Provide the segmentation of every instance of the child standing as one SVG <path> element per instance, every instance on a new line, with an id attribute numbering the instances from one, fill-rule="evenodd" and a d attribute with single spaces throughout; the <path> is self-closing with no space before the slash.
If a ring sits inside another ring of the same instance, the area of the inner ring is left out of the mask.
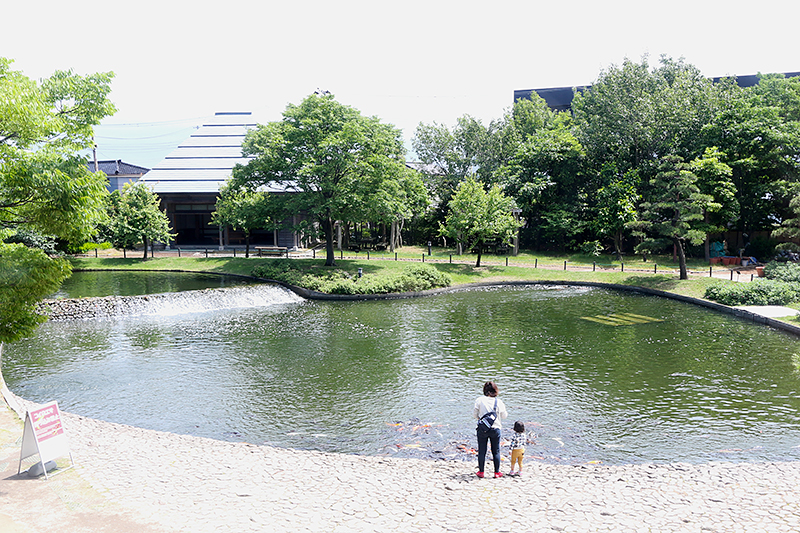
<path id="1" fill-rule="evenodd" d="M 508 476 L 519 476 L 522 472 L 522 460 L 524 455 L 526 439 L 524 422 L 518 421 L 514 422 L 514 434 L 511 439 L 510 443 L 511 453 L 511 470 Z M 515 473 L 515 464 L 519 467 Z"/>

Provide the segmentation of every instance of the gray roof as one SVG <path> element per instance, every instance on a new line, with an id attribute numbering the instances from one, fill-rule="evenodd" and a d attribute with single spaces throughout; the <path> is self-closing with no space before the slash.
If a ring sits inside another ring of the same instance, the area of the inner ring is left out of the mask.
<path id="1" fill-rule="evenodd" d="M 249 112 L 222 112 L 216 114 L 209 122 L 201 127 L 142 178 L 156 193 L 217 193 L 222 185 L 231 177 L 233 167 L 238 163 L 245 164 L 250 160 L 241 156 L 241 146 L 247 131 L 256 126 Z"/>
<path id="2" fill-rule="evenodd" d="M 98 161 L 98 169 L 103 172 L 108 176 L 140 176 L 150 171 L 147 168 L 123 162 L 122 160 L 105 160 L 101 161 Z M 91 172 L 95 172 L 95 166 L 94 161 L 90 161 L 86 164 Z"/>

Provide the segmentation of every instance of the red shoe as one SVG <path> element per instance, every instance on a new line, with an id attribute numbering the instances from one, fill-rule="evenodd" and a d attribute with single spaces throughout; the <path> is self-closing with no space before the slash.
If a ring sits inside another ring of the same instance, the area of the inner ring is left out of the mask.
<path id="1" fill-rule="evenodd" d="M 482 478 L 484 478 L 484 472 L 480 472 L 480 471 L 476 473 L 477 477 Z"/>
<path id="2" fill-rule="evenodd" d="M 499 478 L 503 477 L 503 474 L 500 472 L 495 472 L 494 475 L 495 478 Z"/>

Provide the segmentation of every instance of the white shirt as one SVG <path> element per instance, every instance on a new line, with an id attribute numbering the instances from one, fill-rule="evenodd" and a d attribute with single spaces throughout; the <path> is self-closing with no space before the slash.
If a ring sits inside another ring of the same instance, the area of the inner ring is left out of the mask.
<path id="1" fill-rule="evenodd" d="M 498 415 L 492 427 L 500 429 L 501 427 L 501 419 L 507 418 L 508 414 L 503 401 L 496 397 L 481 396 L 476 399 L 473 411 L 473 417 L 479 420 L 485 414 L 493 410 L 495 400 L 497 400 L 497 409 Z"/>

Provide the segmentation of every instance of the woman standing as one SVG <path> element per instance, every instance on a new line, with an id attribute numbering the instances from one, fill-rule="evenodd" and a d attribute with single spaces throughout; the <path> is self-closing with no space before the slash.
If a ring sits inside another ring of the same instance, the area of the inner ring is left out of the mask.
<path id="1" fill-rule="evenodd" d="M 494 463 L 494 478 L 502 477 L 500 470 L 500 455 L 501 419 L 507 418 L 507 412 L 504 403 L 498 397 L 499 389 L 493 381 L 487 381 L 483 388 L 483 396 L 477 398 L 474 405 L 473 415 L 478 421 L 477 429 L 478 449 L 478 471 L 476 475 L 480 478 L 484 478 L 484 471 L 487 448 L 487 442 L 491 443 L 492 458 Z"/>

